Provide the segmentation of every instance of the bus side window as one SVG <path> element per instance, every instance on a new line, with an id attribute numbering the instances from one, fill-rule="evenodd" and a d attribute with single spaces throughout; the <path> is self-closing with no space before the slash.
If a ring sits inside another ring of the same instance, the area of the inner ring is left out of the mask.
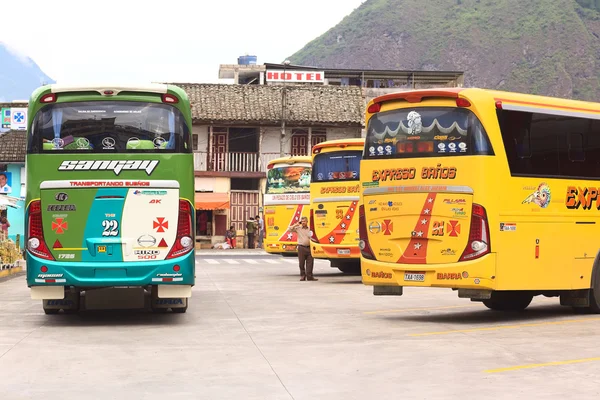
<path id="1" fill-rule="evenodd" d="M 585 162 L 584 141 L 583 134 L 579 133 L 569 133 L 568 138 L 568 157 L 569 161 L 574 162 Z"/>

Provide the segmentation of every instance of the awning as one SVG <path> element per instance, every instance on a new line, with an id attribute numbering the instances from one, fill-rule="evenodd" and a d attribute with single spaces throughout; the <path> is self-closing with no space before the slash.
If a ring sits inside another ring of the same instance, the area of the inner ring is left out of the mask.
<path id="1" fill-rule="evenodd" d="M 196 210 L 222 210 L 230 208 L 229 193 L 200 193 L 196 192 L 195 195 L 195 206 Z"/>

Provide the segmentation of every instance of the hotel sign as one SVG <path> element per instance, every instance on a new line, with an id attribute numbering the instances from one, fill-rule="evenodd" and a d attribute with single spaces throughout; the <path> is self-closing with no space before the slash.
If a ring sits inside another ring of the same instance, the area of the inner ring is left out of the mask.
<path id="1" fill-rule="evenodd" d="M 314 83 L 324 83 L 324 71 L 317 71 L 311 70 L 307 71 L 297 70 L 287 71 L 279 70 L 266 70 L 266 82 L 291 82 Z"/>

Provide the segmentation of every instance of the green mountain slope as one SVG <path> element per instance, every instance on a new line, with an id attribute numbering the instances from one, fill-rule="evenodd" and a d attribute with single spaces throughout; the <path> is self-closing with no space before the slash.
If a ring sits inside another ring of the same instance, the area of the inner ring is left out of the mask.
<path id="1" fill-rule="evenodd" d="M 600 101 L 600 16 L 594 0 L 368 0 L 337 25 L 290 57 L 291 63 L 331 68 L 395 69 L 458 70 L 465 71 L 465 85 L 589 100 Z"/>

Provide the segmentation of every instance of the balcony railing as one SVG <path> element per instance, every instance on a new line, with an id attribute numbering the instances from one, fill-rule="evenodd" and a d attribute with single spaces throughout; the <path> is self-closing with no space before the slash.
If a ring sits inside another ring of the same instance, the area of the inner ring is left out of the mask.
<path id="1" fill-rule="evenodd" d="M 267 165 L 272 160 L 280 157 L 280 153 L 234 152 L 210 154 L 210 158 L 208 152 L 194 152 L 194 162 L 195 170 L 200 171 L 235 172 L 266 172 Z"/>

